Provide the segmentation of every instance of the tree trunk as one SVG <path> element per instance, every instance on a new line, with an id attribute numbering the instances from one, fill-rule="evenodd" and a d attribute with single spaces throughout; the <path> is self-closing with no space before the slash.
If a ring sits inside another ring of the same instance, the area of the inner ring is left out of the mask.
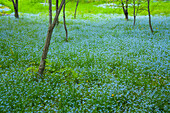
<path id="1" fill-rule="evenodd" d="M 51 24 L 48 29 L 47 36 L 46 37 L 46 41 L 43 49 L 43 53 L 41 59 L 41 61 L 39 67 L 39 71 L 38 71 L 40 75 L 42 75 L 45 68 L 45 60 L 47 57 L 47 55 L 49 47 L 52 34 L 53 30 Z"/>
<path id="2" fill-rule="evenodd" d="M 149 24 L 151 32 L 153 33 L 152 24 L 151 26 L 151 21 L 150 10 L 149 5 L 150 7 L 150 0 L 148 0 L 148 10 L 149 20 Z"/>
<path id="3" fill-rule="evenodd" d="M 76 19 L 76 15 L 77 9 L 79 2 L 79 0 L 77 0 L 76 8 L 75 11 L 74 15 L 74 19 Z"/>
<path id="4" fill-rule="evenodd" d="M 50 25 L 49 26 L 46 38 L 45 45 L 44 46 L 42 55 L 39 67 L 39 70 L 38 71 L 40 76 L 43 77 L 42 75 L 44 71 L 45 67 L 45 60 L 46 60 L 49 47 L 52 34 L 52 33 L 57 21 L 57 19 L 60 13 L 63 6 L 64 0 L 62 0 L 62 1 L 58 10 L 58 12 L 55 16 L 53 23 Z"/>
<path id="5" fill-rule="evenodd" d="M 56 16 L 58 12 L 58 0 L 56 0 Z M 57 17 L 57 26 L 59 23 L 59 19 Z"/>
<path id="6" fill-rule="evenodd" d="M 135 6 L 135 0 L 133 0 L 134 8 L 134 14 L 133 12 L 134 17 L 134 21 L 133 26 L 135 26 L 136 16 L 135 9 L 136 11 Z"/>
<path id="7" fill-rule="evenodd" d="M 15 18 L 19 18 L 18 9 L 18 0 L 16 0 L 16 4 L 14 1 L 15 0 L 12 0 L 14 8 L 15 14 Z"/>
<path id="8" fill-rule="evenodd" d="M 49 0 L 49 25 L 53 24 L 52 23 L 52 4 L 51 0 Z"/>
<path id="9" fill-rule="evenodd" d="M 126 7 L 124 7 L 124 4 L 122 0 L 121 0 L 122 2 L 122 6 L 125 17 L 125 18 L 128 22 L 128 0 L 126 0 Z"/>
<path id="10" fill-rule="evenodd" d="M 128 13 L 126 9 L 125 14 L 125 18 L 128 22 Z"/>
<path id="11" fill-rule="evenodd" d="M 66 24 L 65 17 L 65 7 L 66 3 L 65 5 L 65 0 L 64 1 L 63 14 L 64 27 L 66 34 L 66 42 L 68 42 L 68 36 Z"/>
<path id="12" fill-rule="evenodd" d="M 127 22 L 128 20 L 128 0 L 126 0 L 126 13 L 125 14 Z"/>

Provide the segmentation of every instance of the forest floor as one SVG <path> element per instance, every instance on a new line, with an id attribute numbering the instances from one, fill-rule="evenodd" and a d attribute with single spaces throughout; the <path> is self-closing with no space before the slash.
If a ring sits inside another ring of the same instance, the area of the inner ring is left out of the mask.
<path id="1" fill-rule="evenodd" d="M 59 19 L 60 23 L 59 26 L 54 29 L 49 50 L 48 55 L 44 78 L 36 80 L 37 71 L 48 28 L 48 17 L 46 14 L 38 13 L 34 13 L 34 14 L 26 12 L 20 13 L 20 19 L 16 19 L 12 16 L 0 16 L 0 90 L 0 112 L 40 112 L 94 112 L 168 112 L 169 96 L 169 73 L 170 75 L 169 66 L 170 68 L 169 60 L 170 52 L 169 54 L 170 20 L 170 16 L 165 16 L 161 15 L 157 16 L 152 16 L 152 23 L 154 34 L 151 33 L 148 23 L 148 16 L 141 15 L 137 16 L 136 25 L 133 27 L 133 17 L 129 16 L 129 21 L 125 20 L 123 15 L 117 14 L 105 14 L 101 13 L 97 14 L 85 13 L 78 13 L 77 19 L 73 19 L 73 15 L 67 13 L 67 25 L 69 36 L 69 41 L 65 42 L 65 33 L 62 20 L 62 13 Z"/>

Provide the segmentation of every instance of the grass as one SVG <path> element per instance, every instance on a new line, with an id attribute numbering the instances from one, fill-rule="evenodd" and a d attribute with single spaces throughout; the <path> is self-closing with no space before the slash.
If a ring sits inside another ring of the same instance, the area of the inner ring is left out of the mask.
<path id="1" fill-rule="evenodd" d="M 118 2 L 113 2 L 118 5 L 119 5 L 120 8 L 116 8 L 112 9 L 113 8 L 108 8 L 96 7 L 96 5 L 103 4 L 104 2 L 102 1 L 100 2 L 80 2 L 78 7 L 78 11 L 77 14 L 79 15 L 83 15 L 88 13 L 91 14 L 123 14 L 123 9 L 122 11 L 121 4 Z M 30 0 L 26 1 L 20 0 L 19 3 L 19 12 L 24 13 L 32 13 L 36 14 L 40 13 L 47 14 L 48 12 L 48 5 L 44 6 L 41 4 L 40 3 L 45 1 L 43 0 L 35 0 L 37 1 Z M 169 16 L 170 9 L 169 8 L 170 2 L 168 1 L 158 1 L 156 2 L 151 2 L 150 6 L 151 10 L 151 15 L 156 15 Z M 68 2 L 66 7 L 66 11 L 68 11 L 68 15 L 73 15 L 75 10 L 76 4 L 75 2 Z M 145 2 L 141 2 L 141 5 L 138 12 L 138 15 L 148 15 L 147 9 L 147 5 Z M 12 10 L 7 12 L 7 13 L 11 13 L 14 12 L 13 6 L 11 1 L 6 0 L 2 0 L 1 2 L 0 0 L 0 4 L 3 4 L 7 6 Z M 133 16 L 133 7 L 131 6 L 129 6 L 129 15 Z M 55 7 L 53 7 L 53 10 L 55 10 Z M 55 4 L 54 2 L 53 4 Z M 4 13 L 6 13 L 5 11 Z"/>
<path id="2" fill-rule="evenodd" d="M 48 27 L 48 18 L 44 15 L 34 15 L 22 14 L 20 20 L 10 16 L 1 16 L 0 19 L 0 75 L 0 112 L 168 112 L 169 94 L 169 41 L 170 30 L 169 26 L 170 22 L 170 17 L 166 16 L 153 16 L 152 19 L 155 35 L 151 34 L 148 24 L 148 16 L 138 16 L 136 26 L 133 28 L 133 19 L 131 16 L 129 22 L 125 21 L 123 16 L 110 14 L 92 14 L 86 13 L 82 15 L 78 15 L 76 20 L 73 20 L 71 15 L 67 15 L 67 25 L 69 33 L 69 42 L 65 42 L 65 32 L 62 23 L 62 18 L 60 18 L 60 24 L 54 30 L 48 54 L 46 70 L 45 71 L 44 79 L 38 79 L 37 81 L 36 75 Z"/>

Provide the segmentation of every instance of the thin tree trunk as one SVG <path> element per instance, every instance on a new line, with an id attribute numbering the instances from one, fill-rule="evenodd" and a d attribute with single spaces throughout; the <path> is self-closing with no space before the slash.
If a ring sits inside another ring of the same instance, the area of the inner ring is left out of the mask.
<path id="1" fill-rule="evenodd" d="M 133 12 L 134 17 L 134 21 L 133 26 L 135 26 L 136 16 L 135 9 L 136 11 L 135 6 L 135 0 L 133 0 L 134 8 L 134 14 Z"/>
<path id="2" fill-rule="evenodd" d="M 149 20 L 149 24 L 151 32 L 153 33 L 152 24 L 151 26 L 151 21 L 150 10 L 149 5 L 150 7 L 150 0 L 148 0 L 148 10 Z"/>
<path id="3" fill-rule="evenodd" d="M 74 19 L 76 19 L 76 15 L 77 9 L 79 2 L 79 0 L 77 0 L 76 8 L 75 11 L 74 15 Z"/>
<path id="4" fill-rule="evenodd" d="M 49 0 L 49 25 L 53 24 L 52 23 L 52 4 L 51 0 Z"/>
<path id="5" fill-rule="evenodd" d="M 126 0 L 126 12 L 125 13 L 126 19 L 128 22 L 128 0 Z"/>
<path id="6" fill-rule="evenodd" d="M 125 10 L 123 1 L 121 0 L 122 2 L 122 6 L 124 14 L 125 16 Z"/>
<path id="7" fill-rule="evenodd" d="M 66 34 L 66 42 L 68 42 L 68 34 L 66 25 L 65 14 L 65 7 L 66 3 L 65 5 L 65 0 L 64 1 L 63 14 L 64 27 Z"/>
<path id="8" fill-rule="evenodd" d="M 18 0 L 16 0 L 16 4 L 14 1 L 15 0 L 12 0 L 15 12 L 15 18 L 19 18 L 18 9 Z"/>
<path id="9" fill-rule="evenodd" d="M 45 59 L 47 58 L 47 55 L 49 47 L 52 34 L 53 30 L 51 26 L 51 24 L 48 29 L 47 36 L 46 37 L 46 41 L 43 49 L 43 53 L 41 59 L 41 61 L 39 67 L 39 71 L 38 71 L 40 75 L 42 75 L 45 68 L 45 61 L 46 63 Z"/>
<path id="10" fill-rule="evenodd" d="M 126 7 L 125 9 L 124 4 L 122 0 L 121 0 L 122 2 L 122 6 L 125 17 L 125 18 L 128 22 L 128 0 L 126 0 Z"/>
<path id="11" fill-rule="evenodd" d="M 56 16 L 58 12 L 58 0 L 56 0 Z M 57 26 L 59 23 L 59 19 L 57 17 Z"/>
<path id="12" fill-rule="evenodd" d="M 42 75 L 44 71 L 45 67 L 45 60 L 46 60 L 49 47 L 52 34 L 52 33 L 57 21 L 57 19 L 60 13 L 63 6 L 64 0 L 62 0 L 62 1 L 58 10 L 58 12 L 55 16 L 53 23 L 50 25 L 49 26 L 46 38 L 45 45 L 44 46 L 42 55 L 39 67 L 39 70 L 38 71 L 40 76 L 43 77 Z"/>

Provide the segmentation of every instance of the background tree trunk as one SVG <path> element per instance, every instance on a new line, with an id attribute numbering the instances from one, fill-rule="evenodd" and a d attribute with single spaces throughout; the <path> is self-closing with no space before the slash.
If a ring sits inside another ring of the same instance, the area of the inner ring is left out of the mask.
<path id="1" fill-rule="evenodd" d="M 135 26 L 136 18 L 136 16 L 135 9 L 136 11 L 135 6 L 135 0 L 133 0 L 134 10 L 134 14 L 133 12 L 134 17 L 134 21 L 133 26 Z"/>
<path id="2" fill-rule="evenodd" d="M 74 19 L 76 19 L 76 15 L 77 9 L 79 2 L 79 0 L 77 0 L 76 8 L 75 11 L 74 15 Z"/>
<path id="3" fill-rule="evenodd" d="M 40 76 L 43 77 L 42 75 L 44 71 L 45 67 L 45 62 L 46 64 L 45 60 L 46 60 L 49 47 L 52 34 L 52 33 L 57 21 L 57 19 L 60 13 L 64 3 L 64 0 L 62 0 L 62 1 L 58 10 L 58 12 L 55 16 L 53 23 L 50 25 L 49 26 L 46 38 L 45 45 L 44 46 L 42 55 L 39 67 L 39 70 L 38 71 Z"/>
<path id="4" fill-rule="evenodd" d="M 128 0 L 126 0 L 126 10 L 125 15 L 127 22 L 128 20 Z"/>
<path id="5" fill-rule="evenodd" d="M 52 4 L 51 0 L 49 0 L 49 25 L 53 24 L 52 23 Z"/>
<path id="6" fill-rule="evenodd" d="M 128 22 L 128 0 L 126 0 L 126 7 L 124 7 L 124 4 L 122 0 L 121 0 L 122 2 L 122 6 L 125 17 L 125 18 Z"/>
<path id="7" fill-rule="evenodd" d="M 14 8 L 15 14 L 15 18 L 19 18 L 18 9 L 18 0 L 16 0 L 16 2 L 13 1 L 15 0 L 12 0 L 12 1 Z"/>
<path id="8" fill-rule="evenodd" d="M 65 5 L 65 0 L 64 1 L 63 14 L 64 27 L 66 34 L 66 42 L 68 42 L 68 34 L 66 25 L 65 14 L 65 7 L 66 3 Z"/>
<path id="9" fill-rule="evenodd" d="M 150 7 L 150 0 L 148 0 L 148 10 L 149 20 L 149 24 L 151 32 L 153 33 L 152 24 L 151 26 L 151 21 L 150 10 L 149 5 Z"/>
<path id="10" fill-rule="evenodd" d="M 58 0 L 56 0 L 56 16 L 58 12 Z M 59 24 L 59 19 L 57 17 L 57 24 Z"/>

